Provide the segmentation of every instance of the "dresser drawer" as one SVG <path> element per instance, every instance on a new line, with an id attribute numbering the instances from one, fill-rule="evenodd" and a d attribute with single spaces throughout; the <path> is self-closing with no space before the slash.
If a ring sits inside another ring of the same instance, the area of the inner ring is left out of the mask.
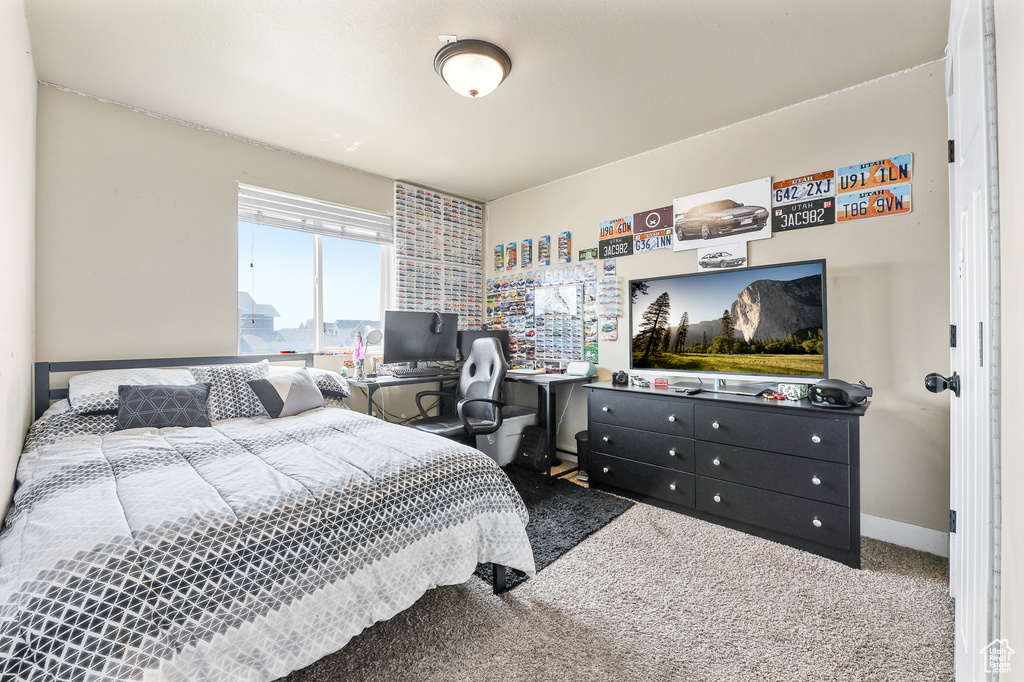
<path id="1" fill-rule="evenodd" d="M 847 421 L 779 413 L 774 414 L 763 411 L 737 409 L 712 405 L 696 405 L 694 409 L 695 439 L 761 450 L 777 452 L 844 463 L 849 463 L 849 426 Z"/>
<path id="2" fill-rule="evenodd" d="M 848 548 L 850 544 L 850 509 L 826 503 L 703 477 L 696 476 L 696 506 L 698 510 L 837 548 Z"/>
<path id="3" fill-rule="evenodd" d="M 631 459 L 668 468 L 691 472 L 694 472 L 694 440 L 688 438 L 600 423 L 591 423 L 590 442 L 592 450 L 626 459 Z"/>
<path id="4" fill-rule="evenodd" d="M 589 473 L 591 481 L 606 484 L 683 506 L 694 507 L 694 475 L 639 462 L 615 457 L 599 453 L 592 453 Z"/>
<path id="5" fill-rule="evenodd" d="M 595 390 L 590 392 L 589 403 L 589 414 L 592 421 L 693 438 L 693 405 L 686 401 L 667 397 L 653 396 L 645 394 L 604 390 Z"/>
<path id="6" fill-rule="evenodd" d="M 698 475 L 770 490 L 842 506 L 850 506 L 849 466 L 845 464 L 811 459 L 701 441 L 696 443 L 695 470 Z"/>

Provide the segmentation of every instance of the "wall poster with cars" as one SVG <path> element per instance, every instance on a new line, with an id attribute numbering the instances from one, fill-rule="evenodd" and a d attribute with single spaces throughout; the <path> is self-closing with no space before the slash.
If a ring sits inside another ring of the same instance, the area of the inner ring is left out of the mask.
<path id="1" fill-rule="evenodd" d="M 678 198 L 673 201 L 674 231 L 674 251 L 680 251 L 707 248 L 716 248 L 726 244 L 770 238 L 773 234 L 768 216 L 771 205 L 771 177 L 756 180 Z"/>
<path id="2" fill-rule="evenodd" d="M 743 268 L 747 266 L 747 242 L 737 242 L 729 244 L 723 244 L 715 247 L 697 248 L 697 255 L 698 270 L 703 271 L 707 270 L 730 269 Z"/>

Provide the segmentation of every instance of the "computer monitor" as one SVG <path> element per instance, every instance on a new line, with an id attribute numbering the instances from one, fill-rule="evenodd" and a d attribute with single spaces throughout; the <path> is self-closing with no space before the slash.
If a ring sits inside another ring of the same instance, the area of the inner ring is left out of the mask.
<path id="1" fill-rule="evenodd" d="M 502 349 L 506 363 L 510 361 L 510 351 L 509 330 L 479 330 L 469 331 L 459 330 L 458 335 L 457 344 L 460 356 L 463 360 L 468 356 L 474 341 L 479 338 L 493 337 L 498 339 Z"/>
<path id="2" fill-rule="evenodd" d="M 384 327 L 383 360 L 385 364 L 427 361 L 452 361 L 456 360 L 458 314 L 421 311 L 403 311 L 385 310 Z"/>

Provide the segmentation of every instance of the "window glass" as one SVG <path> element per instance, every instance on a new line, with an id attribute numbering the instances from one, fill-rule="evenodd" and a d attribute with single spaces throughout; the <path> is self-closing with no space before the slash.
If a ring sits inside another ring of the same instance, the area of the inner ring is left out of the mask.
<path id="1" fill-rule="evenodd" d="M 239 353 L 271 353 L 284 351 L 313 352 L 313 322 L 315 301 L 314 280 L 314 235 L 298 231 L 238 222 L 238 281 Z"/>
<path id="2" fill-rule="evenodd" d="M 381 245 L 372 243 L 325 236 L 322 239 L 322 285 L 324 337 L 324 349 L 353 348 L 358 332 L 366 346 L 367 332 L 372 329 L 381 329 L 381 312 L 383 308 L 381 298 Z M 371 349 L 380 349 L 379 343 Z"/>

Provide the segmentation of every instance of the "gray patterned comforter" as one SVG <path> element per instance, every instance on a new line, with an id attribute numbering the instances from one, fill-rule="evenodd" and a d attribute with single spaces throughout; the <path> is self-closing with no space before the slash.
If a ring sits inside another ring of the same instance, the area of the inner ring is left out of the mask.
<path id="1" fill-rule="evenodd" d="M 370 624 L 394 616 L 433 586 L 466 582 L 479 562 L 498 562 L 533 574 L 534 562 L 525 531 L 526 511 L 511 483 L 490 459 L 469 447 L 350 411 L 323 408 L 290 418 L 229 420 L 207 428 L 138 429 L 110 434 L 110 418 L 56 414 L 34 424 L 18 469 L 19 487 L 0 542 L 0 680 L 273 680 L 334 651 Z"/>

